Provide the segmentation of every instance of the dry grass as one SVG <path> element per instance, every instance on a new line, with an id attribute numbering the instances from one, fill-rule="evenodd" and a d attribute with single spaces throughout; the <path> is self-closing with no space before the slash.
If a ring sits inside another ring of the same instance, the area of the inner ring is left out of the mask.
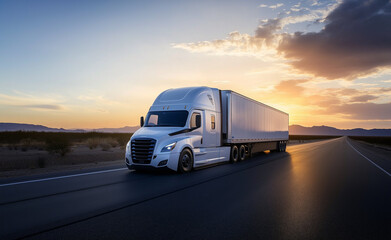
<path id="1" fill-rule="evenodd" d="M 90 149 L 94 149 L 98 147 L 100 143 L 100 138 L 90 138 L 86 140 L 86 144 Z"/>
<path id="2" fill-rule="evenodd" d="M 2 145 L 5 146 L 10 150 L 20 150 L 26 152 L 24 151 L 35 150 L 45 150 L 46 148 L 46 143 L 42 141 L 39 141 L 28 138 L 23 138 L 25 139 L 21 139 L 20 142 L 16 143 L 4 144 Z"/>
<path id="3" fill-rule="evenodd" d="M 108 138 L 90 138 L 86 140 L 86 144 L 90 149 L 94 149 L 98 147 L 99 145 L 103 151 L 107 151 L 120 145 L 116 139 L 110 137 Z"/>

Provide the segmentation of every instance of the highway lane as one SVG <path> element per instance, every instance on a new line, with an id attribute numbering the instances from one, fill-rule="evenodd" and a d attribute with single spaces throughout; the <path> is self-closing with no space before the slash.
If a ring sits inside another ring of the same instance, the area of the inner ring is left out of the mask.
<path id="1" fill-rule="evenodd" d="M 386 153 L 382 155 L 366 156 L 386 171 L 382 171 L 358 153 L 369 154 L 375 150 L 344 138 L 299 145 L 289 146 L 286 153 L 260 154 L 247 161 L 233 165 L 227 164 L 182 175 L 154 173 L 138 173 L 122 170 L 0 187 L 0 239 L 11 239 L 25 237 L 36 239 L 105 239 L 109 238 L 122 239 L 151 239 L 155 238 L 192 239 L 209 239 L 220 238 L 233 239 L 256 238 L 297 239 L 391 239 L 391 177 L 386 174 L 390 157 Z"/>

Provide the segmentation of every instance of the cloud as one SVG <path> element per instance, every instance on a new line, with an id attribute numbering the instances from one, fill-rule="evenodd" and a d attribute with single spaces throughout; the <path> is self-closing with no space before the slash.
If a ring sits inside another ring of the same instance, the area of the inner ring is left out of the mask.
<path id="1" fill-rule="evenodd" d="M 270 89 L 262 93 L 263 98 L 270 102 L 276 102 L 285 106 L 289 106 L 292 110 L 306 107 L 306 114 L 322 115 L 327 116 L 332 116 L 338 114 L 340 119 L 350 120 L 356 118 L 360 120 L 391 120 L 391 111 L 389 111 L 391 103 L 377 103 L 372 101 L 377 100 L 384 90 L 388 90 L 387 88 L 359 90 L 352 88 L 332 88 L 320 89 L 315 86 L 311 85 L 312 79 L 294 79 L 281 81 Z"/>
<path id="2" fill-rule="evenodd" d="M 0 93 L 0 106 L 7 106 L 19 108 L 25 108 L 39 110 L 60 110 L 67 109 L 62 105 L 63 101 L 62 96 L 50 96 L 32 95 L 21 92 L 15 91 L 15 93 L 11 95 L 5 94 Z"/>
<path id="3" fill-rule="evenodd" d="M 335 2 L 324 7 L 313 10 L 306 9 L 299 13 L 282 17 L 262 20 L 256 30 L 254 36 L 236 31 L 231 32 L 226 39 L 220 39 L 209 41 L 204 41 L 189 43 L 172 43 L 173 48 L 183 49 L 193 53 L 204 53 L 220 55 L 252 56 L 264 59 L 266 55 L 270 61 L 282 60 L 281 57 L 277 55 L 277 48 L 280 40 L 283 35 L 278 32 L 288 25 L 304 22 L 319 21 L 327 16 L 331 11 L 335 9 L 338 4 Z M 267 5 L 263 4 L 259 7 L 268 7 Z"/>
<path id="4" fill-rule="evenodd" d="M 260 38 L 266 39 L 268 41 L 272 40 L 274 38 L 276 31 L 281 30 L 282 28 L 282 26 L 281 19 L 275 18 L 277 19 L 269 19 L 265 21 L 262 25 L 259 25 L 255 32 L 255 37 Z"/>
<path id="5" fill-rule="evenodd" d="M 387 87 L 389 88 L 382 88 L 378 89 L 378 92 L 381 93 L 391 92 L 391 87 Z"/>
<path id="6" fill-rule="evenodd" d="M 278 8 L 284 5 L 283 3 L 276 3 L 278 4 L 267 6 L 269 5 L 263 4 L 259 5 L 259 7 L 263 8 L 267 8 L 274 9 Z"/>
<path id="7" fill-rule="evenodd" d="M 260 38 L 255 38 L 247 34 L 242 34 L 236 31 L 230 33 L 226 39 L 209 41 L 205 41 L 193 43 L 186 43 L 172 44 L 172 47 L 186 50 L 190 52 L 197 52 L 215 54 L 220 55 L 235 55 L 239 56 L 248 55 L 255 56 L 260 53 L 263 46 L 264 39 Z"/>
<path id="8" fill-rule="evenodd" d="M 352 98 L 351 97 L 351 102 L 367 102 L 371 100 L 377 99 L 379 97 L 372 95 L 367 94 L 365 95 L 356 96 Z"/>
<path id="9" fill-rule="evenodd" d="M 289 96 L 295 95 L 299 95 L 303 93 L 305 89 L 306 88 L 298 85 L 301 84 L 310 81 L 306 79 L 302 79 L 300 80 L 288 80 L 282 81 L 275 86 L 275 90 L 279 92 L 287 94 Z"/>
<path id="10" fill-rule="evenodd" d="M 388 0 L 375 0 L 371 1 L 353 0 L 347 0 L 341 4 L 327 16 L 325 28 L 318 32 L 287 34 L 283 36 L 281 43 L 278 47 L 278 51 L 288 59 L 292 60 L 291 65 L 295 68 L 301 71 L 330 79 L 334 79 L 343 78 L 350 79 L 375 72 L 380 69 L 391 65 L 391 2 Z"/>
<path id="11" fill-rule="evenodd" d="M 356 89 L 352 88 L 342 88 L 340 89 L 328 89 L 330 92 L 330 90 L 335 92 L 336 94 L 344 96 L 349 96 L 354 95 L 360 93 L 360 91 Z"/>
<path id="12" fill-rule="evenodd" d="M 51 110 L 61 110 L 64 108 L 60 105 L 48 104 L 34 104 L 30 105 L 20 105 L 20 107 L 28 108 L 33 109 Z"/>
<path id="13" fill-rule="evenodd" d="M 374 73 L 391 66 L 391 2 L 387 0 L 347 0 L 343 2 L 337 1 L 325 4 L 315 1 L 314 9 L 304 8 L 292 14 L 280 13 L 278 18 L 263 20 L 256 30 L 254 36 L 247 34 L 242 34 L 236 31 L 229 34 L 227 39 L 189 43 L 172 44 L 176 48 L 181 48 L 193 52 L 213 53 L 220 55 L 253 56 L 262 58 L 265 51 L 270 59 L 281 60 L 283 56 L 292 67 L 302 74 L 310 74 L 316 77 L 323 77 L 329 79 L 345 79 L 349 80 Z M 288 25 L 304 22 L 326 22 L 325 27 L 318 32 L 310 32 L 280 33 Z M 281 56 L 272 56 L 277 53 Z M 261 6 L 270 7 L 265 5 Z"/>
<path id="14" fill-rule="evenodd" d="M 270 5 L 269 8 L 274 9 L 278 8 L 284 5 L 283 3 L 278 3 L 274 5 Z"/>
<path id="15" fill-rule="evenodd" d="M 348 115 L 348 117 L 352 119 L 367 120 L 391 120 L 391 103 L 384 103 L 380 104 L 372 103 L 354 103 L 352 104 L 345 104 L 333 106 L 326 110 L 329 114 L 334 114 L 338 113 Z"/>

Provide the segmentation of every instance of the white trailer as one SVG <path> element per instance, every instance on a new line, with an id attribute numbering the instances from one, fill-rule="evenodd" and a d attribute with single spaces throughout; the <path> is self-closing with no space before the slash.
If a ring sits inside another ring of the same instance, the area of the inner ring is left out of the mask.
<path id="1" fill-rule="evenodd" d="M 240 145 L 243 145 L 246 153 L 250 153 L 268 150 L 274 150 L 285 151 L 287 141 L 289 137 L 288 127 L 289 123 L 289 115 L 286 113 L 232 91 L 227 90 L 225 91 L 221 91 L 222 97 L 222 119 L 223 123 L 222 134 L 223 140 L 225 144 L 233 145 L 237 145 L 240 151 L 239 156 L 243 156 L 243 149 L 240 149 Z"/>
<path id="2" fill-rule="evenodd" d="M 289 115 L 281 111 L 229 90 L 222 90 L 206 87 L 192 87 L 166 90 L 157 97 L 146 117 L 146 122 L 142 116 L 140 122 L 141 128 L 134 133 L 127 145 L 125 157 L 128 169 L 163 168 L 168 168 L 176 171 L 187 172 L 195 168 L 226 161 L 233 163 L 244 160 L 255 152 L 268 150 L 285 151 L 288 138 Z"/>

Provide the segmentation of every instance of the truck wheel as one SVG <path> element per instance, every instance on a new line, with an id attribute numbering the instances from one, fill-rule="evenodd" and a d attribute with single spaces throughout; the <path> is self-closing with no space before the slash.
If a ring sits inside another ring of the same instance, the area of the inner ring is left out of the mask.
<path id="1" fill-rule="evenodd" d="M 178 162 L 178 171 L 182 173 L 189 172 L 192 170 L 193 166 L 193 159 L 191 151 L 188 149 L 184 149 L 181 153 Z"/>
<path id="2" fill-rule="evenodd" d="M 239 161 L 244 161 L 246 157 L 246 152 L 245 147 L 244 145 L 240 145 L 239 150 Z"/>
<path id="3" fill-rule="evenodd" d="M 234 144 L 231 148 L 230 161 L 232 163 L 234 163 L 238 161 L 239 155 L 239 150 L 237 146 L 235 145 Z"/>
<path id="4" fill-rule="evenodd" d="M 277 150 L 275 151 L 279 152 L 283 152 L 283 143 L 279 142 L 277 143 L 278 147 L 277 145 Z"/>
<path id="5" fill-rule="evenodd" d="M 287 143 L 283 143 L 282 146 L 282 152 L 286 152 L 286 149 Z"/>

